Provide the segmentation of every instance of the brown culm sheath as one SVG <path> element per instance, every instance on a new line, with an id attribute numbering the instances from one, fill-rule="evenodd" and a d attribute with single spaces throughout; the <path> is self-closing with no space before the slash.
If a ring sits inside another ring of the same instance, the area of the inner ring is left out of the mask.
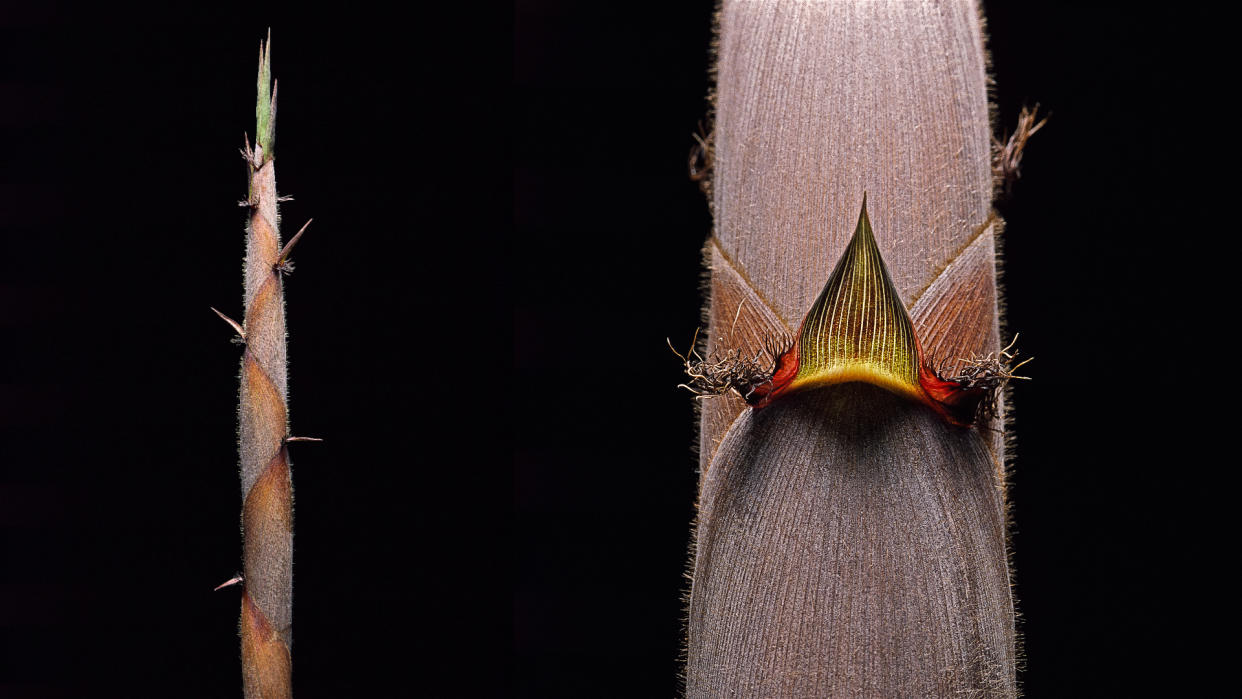
<path id="1" fill-rule="evenodd" d="M 1017 650 L 1007 554 L 1003 406 L 971 426 L 955 423 L 910 392 L 846 371 L 841 382 L 826 381 L 781 395 L 757 410 L 733 394 L 702 398 L 700 495 L 687 625 L 686 690 L 689 697 L 1016 696 Z M 762 352 L 778 334 L 814 340 L 804 323 L 849 247 L 865 191 L 875 247 L 886 266 L 898 312 L 858 326 L 892 329 L 885 319 L 906 315 L 921 349 L 920 362 L 953 374 L 967 360 L 1001 350 L 996 265 L 998 218 L 994 213 L 991 135 L 982 21 L 973 2 L 725 2 L 718 17 L 717 78 L 709 187 L 716 227 L 704 253 L 711 275 L 705 357 L 723 351 Z M 824 315 L 818 325 L 839 328 Z"/>
<path id="2" fill-rule="evenodd" d="M 1012 616 L 1004 542 L 1004 522 L 986 443 L 972 431 L 947 426 L 940 415 L 923 405 L 865 383 L 849 383 L 790 396 L 760 411 L 748 411 L 730 430 L 703 481 L 690 625 L 690 696 L 954 696 L 960 693 L 1005 694 L 1013 683 Z"/>

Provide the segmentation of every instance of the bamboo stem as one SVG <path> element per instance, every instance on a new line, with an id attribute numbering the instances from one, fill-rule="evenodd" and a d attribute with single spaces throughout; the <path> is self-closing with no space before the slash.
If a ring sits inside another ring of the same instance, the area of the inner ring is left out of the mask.
<path id="1" fill-rule="evenodd" d="M 239 421 L 243 505 L 244 583 L 240 623 L 244 690 L 247 699 L 291 698 L 292 578 L 293 499 L 288 446 L 286 340 L 277 193 L 275 184 L 274 139 L 276 91 L 270 84 L 270 35 L 261 45 L 258 87 L 256 146 L 252 152 L 247 145 L 250 214 L 246 232 L 246 257 L 244 265 L 245 347 L 241 369 Z"/>

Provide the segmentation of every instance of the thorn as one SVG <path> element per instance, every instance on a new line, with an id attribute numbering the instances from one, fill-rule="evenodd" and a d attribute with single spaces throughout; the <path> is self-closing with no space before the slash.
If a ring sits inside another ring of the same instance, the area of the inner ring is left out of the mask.
<path id="1" fill-rule="evenodd" d="M 323 442 L 324 440 L 320 438 L 306 437 L 289 436 L 284 439 L 284 443 L 301 442 Z"/>
<path id="2" fill-rule="evenodd" d="M 243 326 L 213 307 L 210 309 L 215 312 L 218 316 L 230 325 L 235 331 L 243 343 L 246 339 L 246 335 Z"/>
<path id="3" fill-rule="evenodd" d="M 241 573 L 236 573 L 235 576 L 223 583 L 215 587 L 212 592 L 218 591 L 226 587 L 238 584 L 243 582 L 243 577 Z"/>
<path id="4" fill-rule="evenodd" d="M 288 274 L 293 271 L 293 265 L 288 259 L 294 247 L 313 220 L 313 218 L 308 220 L 290 240 L 285 244 L 280 253 L 274 267 L 277 272 Z"/>
<path id="5" fill-rule="evenodd" d="M 246 200 L 240 200 L 236 203 L 239 207 L 248 208 L 253 206 L 253 202 Z"/>
<path id="6" fill-rule="evenodd" d="M 283 247 L 278 258 L 278 263 L 283 262 L 287 260 L 293 249 L 296 244 L 307 229 L 311 222 L 313 222 L 313 217 L 307 221 L 289 241 Z"/>
<path id="7" fill-rule="evenodd" d="M 280 195 L 277 199 L 278 203 L 282 202 L 293 201 L 294 197 L 291 195 Z"/>

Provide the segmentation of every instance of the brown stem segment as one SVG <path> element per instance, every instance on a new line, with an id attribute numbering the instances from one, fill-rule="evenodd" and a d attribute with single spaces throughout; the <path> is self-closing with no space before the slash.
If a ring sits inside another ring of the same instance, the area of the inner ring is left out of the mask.
<path id="1" fill-rule="evenodd" d="M 250 205 L 244 271 L 245 316 L 244 323 L 246 341 L 241 370 L 239 422 L 243 506 L 242 523 L 244 542 L 244 588 L 240 624 L 244 688 L 247 699 L 291 698 L 292 572 L 293 497 L 289 458 L 285 442 L 288 433 L 286 361 L 286 334 L 282 278 L 277 268 L 282 248 L 279 232 L 272 132 L 275 109 L 274 92 L 268 105 L 263 105 L 270 63 L 270 41 L 261 47 L 260 86 L 260 113 L 268 106 L 266 121 L 261 114 L 255 150 L 247 154 L 250 177 Z"/>

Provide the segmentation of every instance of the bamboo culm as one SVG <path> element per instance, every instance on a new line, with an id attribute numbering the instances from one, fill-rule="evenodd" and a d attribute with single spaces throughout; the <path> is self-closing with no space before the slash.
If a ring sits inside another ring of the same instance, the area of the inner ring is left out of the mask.
<path id="1" fill-rule="evenodd" d="M 244 693 L 247 699 L 283 699 L 291 696 L 293 494 L 288 447 L 286 340 L 283 277 L 289 251 L 281 246 L 275 173 L 274 138 L 277 93 L 270 76 L 270 37 L 260 48 L 255 146 L 244 150 L 249 176 L 248 216 L 244 270 L 244 348 L 240 376 L 239 436 L 243 508 L 244 586 L 241 605 L 240 627 Z"/>

